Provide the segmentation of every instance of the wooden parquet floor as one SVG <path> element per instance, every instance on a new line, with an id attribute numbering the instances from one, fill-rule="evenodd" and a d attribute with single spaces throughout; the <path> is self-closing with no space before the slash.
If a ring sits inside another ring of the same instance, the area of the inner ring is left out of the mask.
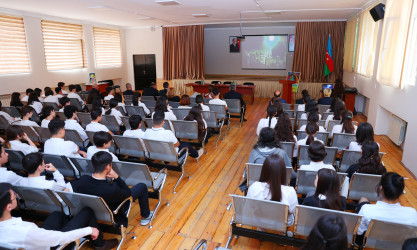
<path id="1" fill-rule="evenodd" d="M 153 229 L 139 225 L 140 216 L 138 203 L 134 205 L 130 216 L 128 232 L 135 235 L 129 234 L 122 249 L 190 249 L 202 239 L 207 239 L 209 249 L 213 249 L 217 246 L 225 246 L 228 237 L 229 225 L 233 212 L 225 210 L 231 200 L 228 194 L 241 194 L 238 188 L 249 154 L 257 140 L 256 129 L 259 119 L 266 115 L 267 99 L 257 98 L 253 105 L 248 105 L 246 116 L 247 120 L 240 129 L 238 119 L 232 119 L 227 136 L 219 141 L 217 148 L 215 148 L 216 135 L 211 138 L 207 146 L 208 153 L 201 157 L 198 164 L 195 159 L 189 158 L 185 168 L 191 173 L 191 179 L 185 178 L 177 189 L 177 193 L 173 194 L 173 187 L 180 174 L 176 172 L 169 172 L 163 196 L 171 202 L 169 206 L 162 204 L 153 222 Z M 401 200 L 402 205 L 417 207 L 417 180 L 403 168 L 400 162 L 402 151 L 397 147 L 385 136 L 376 136 L 376 140 L 381 146 L 381 151 L 386 152 L 383 160 L 389 171 L 395 171 L 408 178 L 406 182 L 406 193 Z M 275 244 L 242 237 L 232 240 L 232 249 L 297 249 L 290 247 L 280 246 Z M 362 121 L 366 120 L 365 116 L 357 116 L 355 120 Z M 150 199 L 151 211 L 157 203 Z M 115 236 L 106 234 L 107 239 Z"/>

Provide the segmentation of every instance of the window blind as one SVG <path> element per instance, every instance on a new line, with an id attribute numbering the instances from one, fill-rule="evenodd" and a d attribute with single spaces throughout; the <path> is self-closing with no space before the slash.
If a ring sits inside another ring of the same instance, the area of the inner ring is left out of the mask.
<path id="1" fill-rule="evenodd" d="M 24 24 L 23 19 L 24 18 L 11 16 L 4 15 L 0 15 L 0 74 L 23 73 L 30 72 L 30 68 Z"/>
<path id="2" fill-rule="evenodd" d="M 84 68 L 87 66 L 83 36 L 83 30 L 82 25 L 64 23 L 42 20 L 42 29 L 47 69 L 50 70 L 54 70 L 75 69 Z"/>
<path id="3" fill-rule="evenodd" d="M 121 45 L 120 30 L 97 27 L 93 27 L 94 38 L 95 56 L 96 68 L 111 67 L 119 67 L 122 65 L 121 60 Z"/>
<path id="4" fill-rule="evenodd" d="M 352 72 L 354 68 L 356 49 L 357 33 L 357 29 L 358 19 L 359 18 L 355 17 L 350 20 L 347 23 L 346 29 L 345 46 L 344 58 L 343 69 L 347 71 Z"/>

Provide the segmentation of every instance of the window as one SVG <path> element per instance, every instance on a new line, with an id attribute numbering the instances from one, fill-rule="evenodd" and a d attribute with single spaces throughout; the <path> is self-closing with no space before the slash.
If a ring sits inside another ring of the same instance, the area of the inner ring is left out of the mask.
<path id="1" fill-rule="evenodd" d="M 373 73 L 374 69 L 376 49 L 376 45 L 378 36 L 379 25 L 382 21 L 375 22 L 370 14 L 369 15 L 369 9 L 362 12 L 360 18 L 359 30 L 358 35 L 358 50 L 356 68 L 356 72 L 367 77 L 371 77 Z"/>
<path id="2" fill-rule="evenodd" d="M 357 39 L 357 35 L 358 17 L 355 17 L 347 22 L 346 31 L 345 43 L 345 47 L 344 60 L 343 69 L 347 71 L 352 72 L 355 67 L 356 45 Z"/>
<path id="3" fill-rule="evenodd" d="M 121 45 L 120 30 L 103 28 L 97 27 L 93 27 L 94 38 L 95 54 L 96 68 L 111 67 L 119 67 L 122 65 L 121 60 Z"/>
<path id="4" fill-rule="evenodd" d="M 42 26 L 43 38 L 47 68 L 49 70 L 79 69 L 87 66 L 83 36 L 83 30 L 82 25 L 64 23 L 42 20 Z"/>
<path id="5" fill-rule="evenodd" d="M 377 75 L 377 80 L 381 83 L 395 87 L 399 87 L 401 78 L 404 59 L 404 54 L 405 50 L 410 19 L 411 9 L 413 0 L 387 0 L 384 19 L 384 27 L 381 39 L 381 45 L 379 55 L 379 61 Z"/>
<path id="6" fill-rule="evenodd" d="M 417 52 L 417 2 L 415 2 L 413 6 L 413 10 L 408 37 L 406 53 L 403 72 L 402 79 L 402 85 L 410 85 L 414 86 L 417 80 L 417 56 L 416 58 Z"/>
<path id="7" fill-rule="evenodd" d="M 0 74 L 23 73 L 30 72 L 30 68 L 25 32 L 23 18 L 3 15 L 0 15 L 0 45 Z"/>

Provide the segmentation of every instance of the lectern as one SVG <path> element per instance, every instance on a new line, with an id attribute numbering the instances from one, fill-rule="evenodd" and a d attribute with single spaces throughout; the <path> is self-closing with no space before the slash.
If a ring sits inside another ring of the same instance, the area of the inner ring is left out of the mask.
<path id="1" fill-rule="evenodd" d="M 291 103 L 292 85 L 292 84 L 296 83 L 296 81 L 284 80 L 279 80 L 279 84 L 280 83 L 283 85 L 282 98 L 286 100 L 286 103 Z"/>

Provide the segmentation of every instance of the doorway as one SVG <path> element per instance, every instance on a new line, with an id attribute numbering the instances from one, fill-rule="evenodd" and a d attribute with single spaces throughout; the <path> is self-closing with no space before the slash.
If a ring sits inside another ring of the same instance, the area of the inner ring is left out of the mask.
<path id="1" fill-rule="evenodd" d="M 135 80 L 135 90 L 142 90 L 145 88 L 149 87 L 151 82 L 155 82 L 156 84 L 156 67 L 155 54 L 142 54 L 140 55 L 133 55 L 134 76 Z"/>

